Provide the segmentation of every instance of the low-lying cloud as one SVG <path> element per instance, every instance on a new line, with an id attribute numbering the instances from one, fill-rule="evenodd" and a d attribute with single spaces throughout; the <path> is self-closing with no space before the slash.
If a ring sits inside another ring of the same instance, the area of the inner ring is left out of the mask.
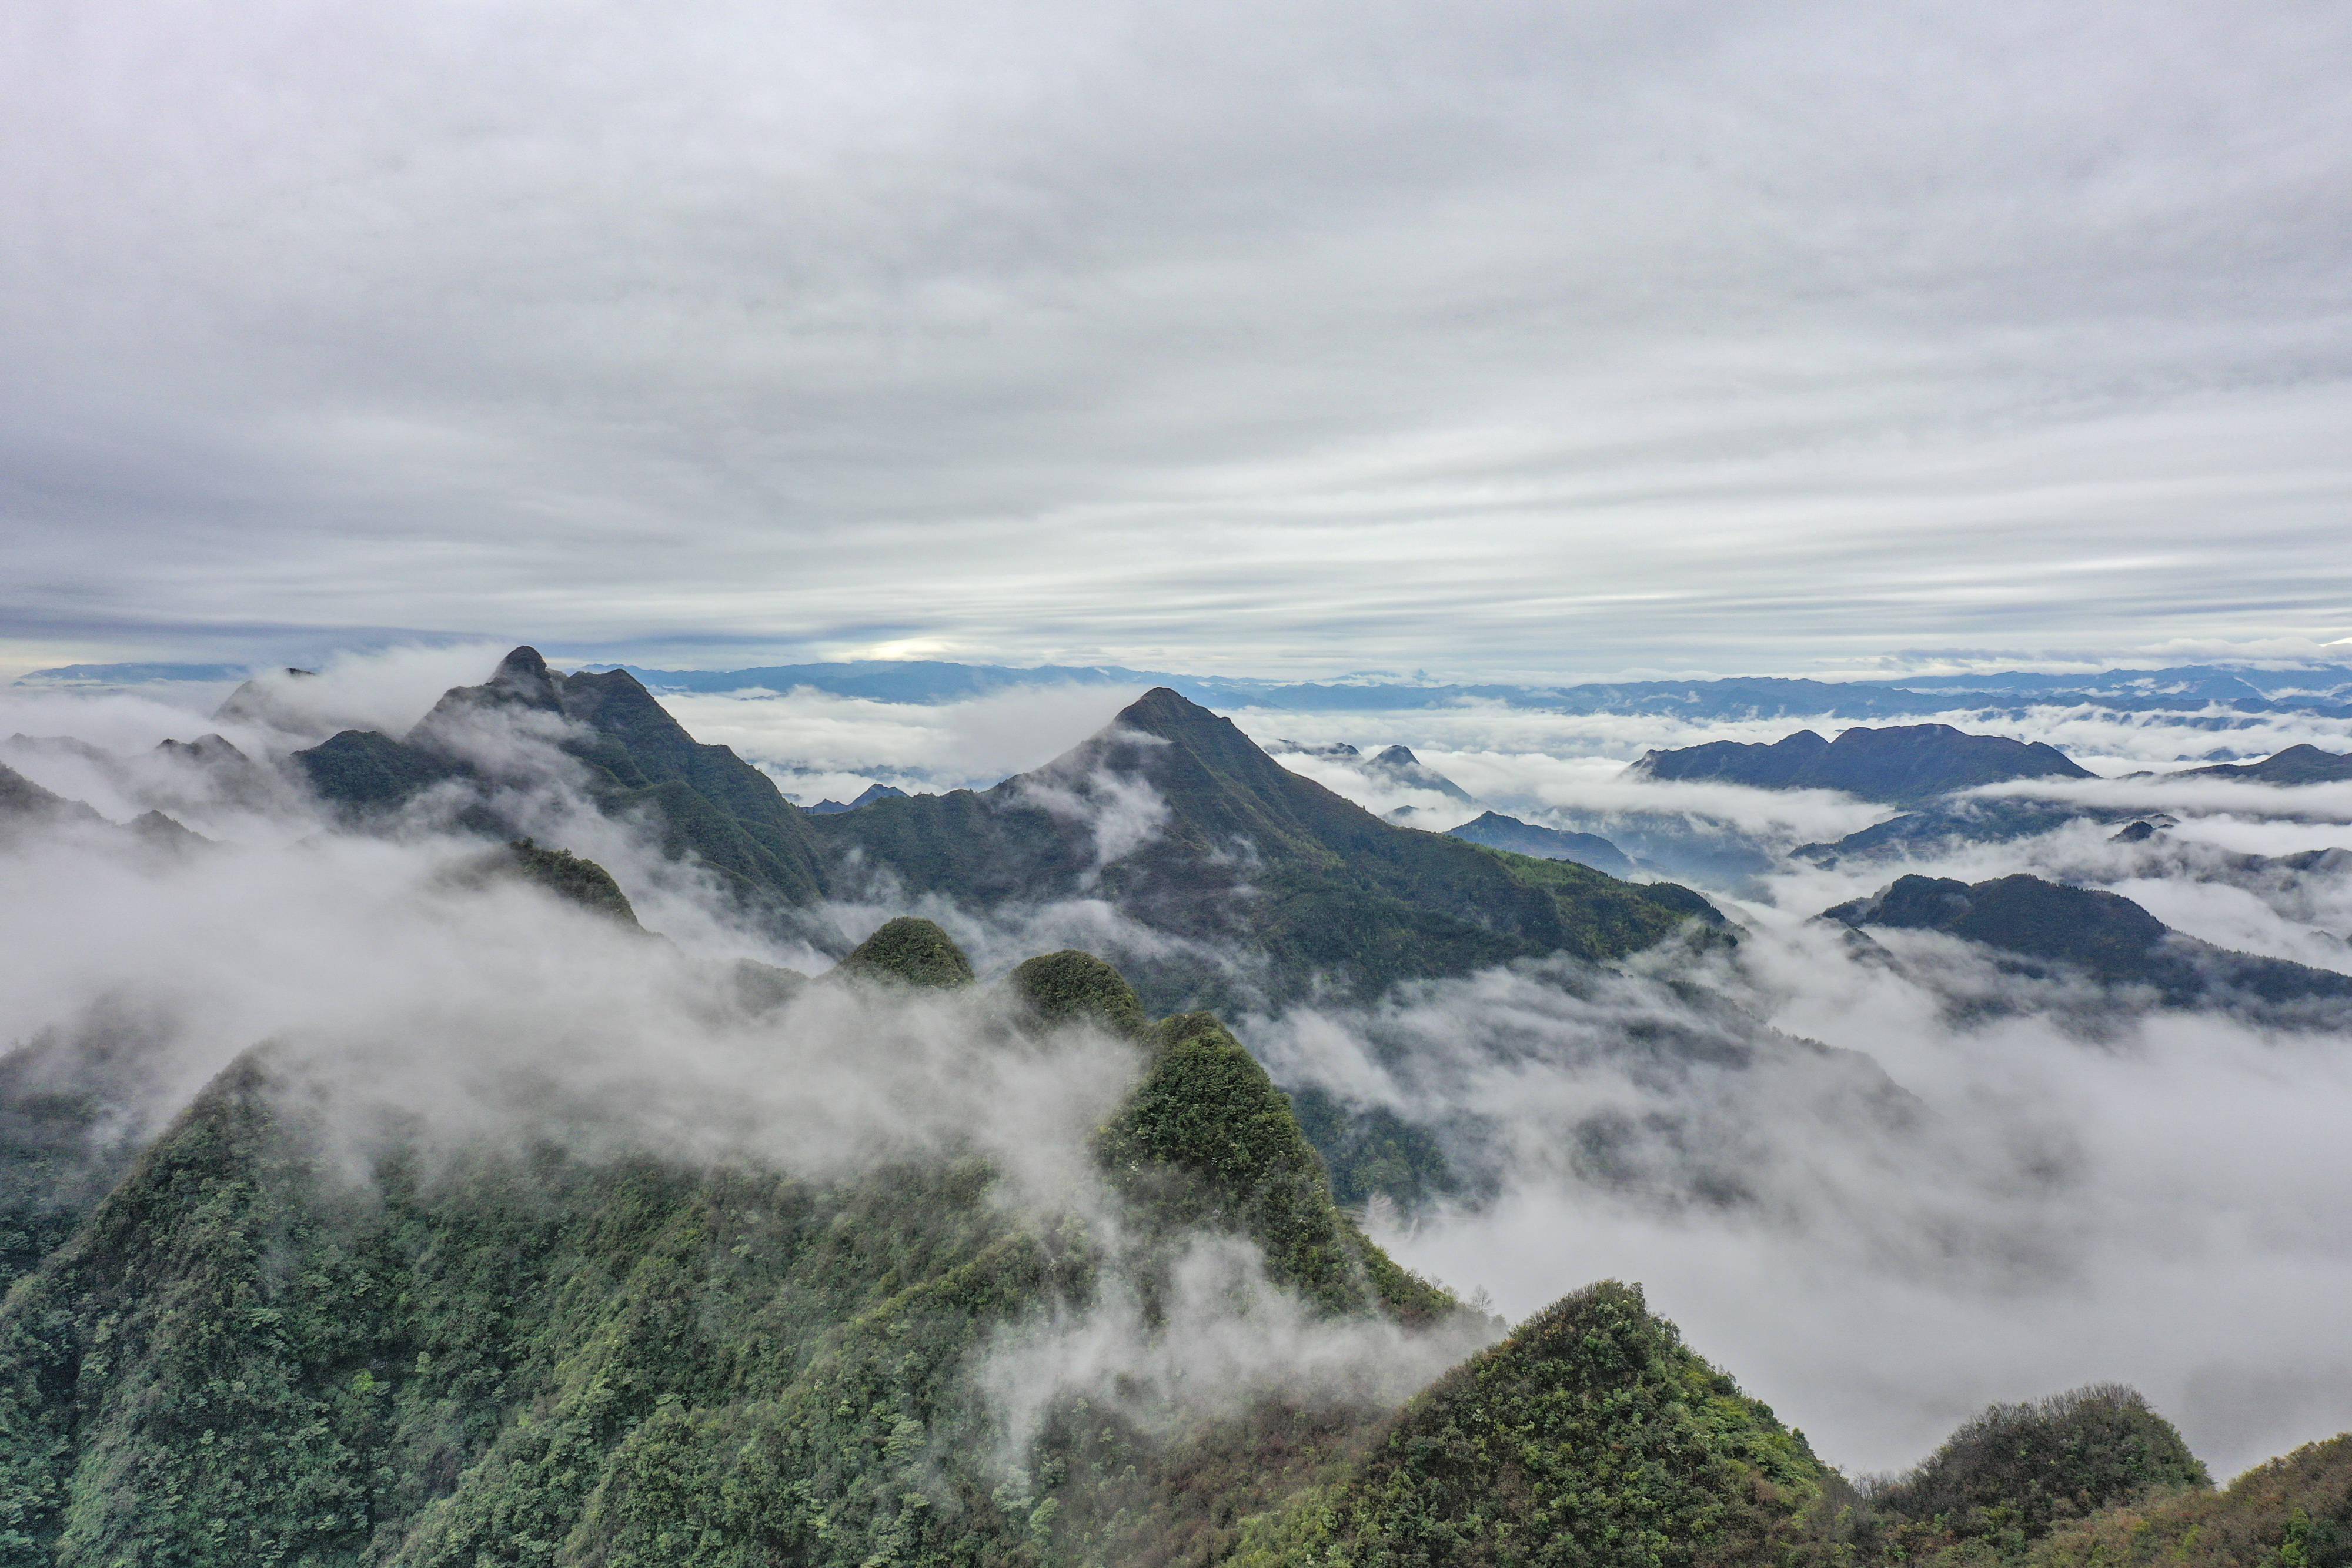
<path id="1" fill-rule="evenodd" d="M 1527 967 L 1412 988 L 1370 1009 L 1252 1022 L 1249 1038 L 1286 1079 L 1404 1113 L 1455 1140 L 1474 1132 L 1498 1177 L 1498 1196 L 1385 1225 L 1380 1238 L 1407 1263 L 1484 1290 L 1516 1317 L 1597 1276 L 1638 1278 L 1698 1347 L 1810 1434 L 1825 1457 L 1854 1471 L 1907 1466 L 1980 1406 L 2111 1377 L 2140 1385 L 2223 1473 L 2352 1424 L 2352 1375 L 2335 1307 L 2352 1282 L 2352 1190 L 2333 1130 L 2352 1115 L 2352 1066 L 2333 1037 L 2269 1035 L 2214 1014 L 2141 1013 L 2087 1038 L 2064 1028 L 2063 1009 L 1958 1019 L 1916 971 L 1860 961 L 1834 931 L 1751 910 L 1755 926 L 1738 960 L 1650 979 L 1600 980 Z M 1727 996 L 1778 1027 L 1773 1034 L 1717 1010 Z M 2288 1364 L 2306 1374 L 2290 1396 L 2274 1374 Z M 1696 1000 L 1668 980 L 1707 983 Z"/>
<path id="2" fill-rule="evenodd" d="M 2352 876 L 2249 871 L 2238 857 L 2352 844 L 2352 801 L 2342 790 L 2111 779 L 2057 791 L 2176 820 L 2146 843 L 2115 844 L 2105 822 L 1885 862 L 1780 862 L 1723 902 L 1748 929 L 1737 956 L 1670 954 L 1616 977 L 1553 963 L 1407 987 L 1360 1008 L 1317 1007 L 1240 1020 L 1244 1038 L 1282 1080 L 1432 1127 L 1479 1178 L 1469 1197 L 1379 1225 L 1401 1260 L 1523 1313 L 1600 1276 L 1636 1278 L 1693 1341 L 1850 1469 L 1906 1465 L 1980 1406 L 2111 1377 L 2140 1385 L 2221 1471 L 2352 1425 L 2352 1368 L 2336 1320 L 2352 1290 L 2352 1186 L 2337 1152 L 2352 1113 L 2352 1065 L 2336 1038 L 2269 1033 L 2219 1014 L 2136 1012 L 2077 1030 L 2069 1006 L 1956 1011 L 1951 1000 L 2002 983 L 1979 954 L 1929 936 L 1874 963 L 1811 915 L 1913 869 L 1977 880 L 2021 869 L 2124 892 L 2194 936 L 2319 964 L 2352 932 Z M 24 838 L 4 850 L 13 897 L 0 906 L 0 1046 L 76 1040 L 138 1023 L 140 1089 L 116 1130 L 151 1129 L 238 1053 L 267 1044 L 275 1071 L 337 1103 L 353 1148 L 403 1116 L 463 1136 L 524 1128 L 586 1148 L 651 1147 L 687 1160 L 755 1158 L 819 1176 L 957 1149 L 999 1161 L 1022 1201 L 1104 1215 L 1084 1147 L 1139 1069 L 1132 1048 L 1081 1030 L 1015 1040 L 978 997 L 889 999 L 820 986 L 779 1007 L 739 1006 L 724 978 L 738 957 L 815 968 L 824 959 L 741 925 L 714 878 L 588 804 L 552 735 L 502 727 L 472 737 L 501 813 L 612 868 L 660 941 L 467 869 L 482 845 L 447 831 L 453 802 L 428 800 L 392 836 L 350 834 L 297 801 L 190 813 L 230 841 L 167 854 L 104 830 Z M 1246 1250 L 1203 1239 L 1177 1272 L 1179 1314 L 1149 1331 L 1119 1291 L 1007 1333 L 986 1364 L 1013 1448 L 1052 1395 L 1123 1389 L 1139 1420 L 1269 1392 L 1385 1401 L 1458 1352 L 1360 1325 L 1330 1333 L 1267 1288 Z M 1430 715 L 1249 716 L 1301 739 L 1403 744 L 1484 800 L 1540 819 L 1681 817 L 1777 849 L 1851 831 L 1889 812 L 1843 797 L 1622 779 L 1635 747 L 1632 719 L 1543 750 L 1581 720 L 1467 709 Z M 792 757 L 851 776 L 984 780 L 1038 764 L 1101 727 L 1123 695 L 1049 688 L 921 710 L 815 695 L 672 699 L 692 728 L 782 768 Z M 1074 945 L 1121 960 L 1169 956 L 1177 940 L 1088 895 L 978 912 L 881 886 L 818 912 L 845 942 L 908 909 L 940 919 L 990 976 L 1034 953 Z M 27 734 L 81 736 L 120 754 L 216 727 L 142 698 L 37 695 L 4 711 Z M 1067 825 L 1107 864 L 1150 841 L 1159 802 L 1083 774 L 1068 782 Z M 394 730 L 428 706 L 446 669 L 422 657 L 384 675 L 328 673 Z M 121 821 L 164 787 L 52 748 L 46 779 L 117 789 L 100 807 Z M 292 737 L 247 734 L 263 765 Z"/>

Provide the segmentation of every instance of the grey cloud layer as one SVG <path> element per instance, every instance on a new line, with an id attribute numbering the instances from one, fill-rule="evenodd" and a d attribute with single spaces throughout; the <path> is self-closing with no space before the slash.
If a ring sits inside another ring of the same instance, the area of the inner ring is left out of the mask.
<path id="1" fill-rule="evenodd" d="M 312 646 L 397 630 L 520 634 L 571 645 L 845 648 L 912 638 L 1007 657 L 1099 656 L 1192 668 L 1449 662 L 1464 670 L 1785 664 L 1917 643 L 2060 647 L 2352 632 L 2352 569 L 2326 549 L 2352 485 L 2340 455 L 2352 347 L 2342 161 L 2352 122 L 2337 78 L 2352 21 L 2322 7 L 2263 17 L 2212 4 L 1908 15 L 1864 5 L 1289 8 L 1024 5 L 990 11 L 708 5 L 687 15 L 428 5 L 388 20 L 312 4 L 153 9 L 37 0 L 0 24 L 0 506 L 9 656 Z"/>

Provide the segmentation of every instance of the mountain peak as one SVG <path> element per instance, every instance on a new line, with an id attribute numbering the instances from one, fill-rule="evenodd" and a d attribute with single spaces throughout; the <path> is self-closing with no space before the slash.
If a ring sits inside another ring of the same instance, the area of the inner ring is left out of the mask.
<path id="1" fill-rule="evenodd" d="M 1187 732 L 1195 732 L 1208 727 L 1229 723 L 1215 713 L 1192 702 L 1168 686 L 1152 687 L 1118 714 L 1113 725 L 1170 739 Z"/>
<path id="2" fill-rule="evenodd" d="M 532 646 L 523 645 L 514 649 L 502 659 L 488 684 L 495 691 L 535 704 L 551 703 L 555 697 L 555 688 L 549 667 L 541 654 Z"/>

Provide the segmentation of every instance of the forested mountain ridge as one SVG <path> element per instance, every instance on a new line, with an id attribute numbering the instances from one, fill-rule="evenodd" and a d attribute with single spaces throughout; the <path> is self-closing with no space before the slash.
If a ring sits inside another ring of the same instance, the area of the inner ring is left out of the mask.
<path id="1" fill-rule="evenodd" d="M 1594 1284 L 1532 1317 L 1500 1343 L 1445 1292 L 1401 1270 L 1339 1210 L 1283 1097 L 1213 1017 L 1149 1018 L 1115 969 L 1078 952 L 1033 958 L 986 997 L 939 928 L 906 919 L 885 927 L 832 982 L 877 997 L 971 997 L 972 1051 L 1015 1050 L 1034 1031 L 1086 1026 L 1138 1051 L 1137 1078 L 1090 1140 L 1091 1159 L 1125 1218 L 1112 1228 L 1012 1200 L 989 1161 L 950 1148 L 830 1179 L 640 1154 L 588 1157 L 548 1146 L 379 1151 L 364 1182 L 327 1158 L 269 1052 L 247 1057 L 217 1080 L 68 1240 L 0 1303 L 0 1564 L 575 1565 L 581 1568 L 1075 1564 L 1325 1568 L 1336 1563 L 1825 1568 L 2166 1562 L 2339 1568 L 2352 1536 L 2352 1452 L 2343 1440 L 2301 1451 L 2217 1494 L 2168 1422 L 2120 1388 L 1990 1410 L 1910 1474 L 1857 1493 L 1622 1284 Z M 1138 1351 L 1209 1302 L 1248 1298 L 1244 1334 L 1373 1334 L 1377 1366 L 1468 1354 L 1417 1392 L 1269 1379 L 1221 1401 L 1192 1384 L 1055 1383 L 1055 1334 L 1139 1291 Z"/>
<path id="2" fill-rule="evenodd" d="M 320 799 L 362 818 L 394 813 L 439 787 L 459 790 L 502 765 L 516 732 L 569 758 L 601 810 L 652 821 L 667 853 L 694 856 L 723 876 L 747 905 L 782 925 L 827 897 L 906 905 L 931 894 L 977 909 L 1080 897 L 1106 900 L 1142 925 L 1185 938 L 1192 947 L 1139 964 L 1134 979 L 1153 1005 L 1167 1008 L 1334 983 L 1373 991 L 1398 978 L 1463 973 L 1509 959 L 1564 952 L 1590 959 L 1612 959 L 1655 944 L 1688 923 L 1720 920 L 1702 897 L 1669 883 L 1633 884 L 1580 866 L 1504 853 L 1389 823 L 1277 764 L 1230 723 L 1163 687 L 1145 694 L 1098 735 L 1054 762 L 987 790 L 874 800 L 849 812 L 806 813 L 726 747 L 699 745 L 626 672 L 562 675 L 527 647 L 510 653 L 487 685 L 453 691 L 404 739 L 352 730 L 295 756 Z M 470 802 L 463 818 L 489 831 L 509 831 L 488 802 Z"/>
<path id="3" fill-rule="evenodd" d="M 1130 989 L 1098 960 L 1065 953 L 1023 965 L 1000 997 L 975 998 L 973 1051 L 1018 1050 L 1024 1032 L 1080 1022 L 1136 1043 L 1140 1076 L 1094 1139 L 1096 1166 L 1127 1218 L 1111 1229 L 1006 1200 L 989 1162 L 951 1150 L 821 1181 L 735 1162 L 710 1168 L 648 1154 L 592 1159 L 548 1146 L 448 1148 L 428 1160 L 386 1145 L 361 1184 L 320 1145 L 271 1052 L 247 1057 L 215 1082 L 84 1223 L 0 1304 L 0 1563 L 619 1564 L 1220 1563 L 1307 1560 L 1279 1544 L 1325 1520 L 1370 1560 L 1420 1561 L 1433 1527 L 1534 1546 L 1549 1520 L 1622 1521 L 1645 1531 L 1643 1561 L 1695 1561 L 1678 1528 L 1740 1518 L 1759 1536 L 1789 1537 L 1827 1481 L 1804 1445 L 1693 1356 L 1624 1290 L 1587 1292 L 1465 1370 L 1474 1400 L 1440 1389 L 1391 1420 L 1383 1395 L 1273 1378 L 1235 1404 L 1074 1385 L 1010 1427 L 996 1358 L 1052 1344 L 1057 1323 L 1140 1291 L 1139 1348 L 1189 1312 L 1253 1292 L 1265 1333 L 1388 1335 L 1373 1366 L 1455 1356 L 1487 1333 L 1442 1291 L 1404 1273 L 1340 1214 L 1283 1097 L 1213 1018 L 1185 1014 L 1149 1026 Z M 902 921 L 880 933 L 837 984 L 968 995 L 936 928 Z M 1465 1421 L 1514 1435 L 1486 1458 L 1510 1490 L 1413 1457 Z"/>

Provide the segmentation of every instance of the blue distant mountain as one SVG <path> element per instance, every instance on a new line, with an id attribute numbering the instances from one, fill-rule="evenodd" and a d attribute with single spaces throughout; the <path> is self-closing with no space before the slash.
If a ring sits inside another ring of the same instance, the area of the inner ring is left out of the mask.
<path id="1" fill-rule="evenodd" d="M 1204 706 L 1312 712 L 1370 712 L 1443 707 L 1475 700 L 1543 711 L 1651 715 L 1696 720 L 1819 716 L 1875 720 L 1948 713 L 1957 706 L 2011 711 L 2035 706 L 2084 706 L 2202 716 L 2208 727 L 2230 728 L 2231 714 L 2292 710 L 2352 717 L 2352 664 L 2305 665 L 2282 671 L 2193 666 L 2074 674 L 2004 672 L 1845 682 L 1770 676 L 1574 684 L 1440 684 L 1383 679 L 1292 682 L 1099 666 L 1021 667 L 921 661 L 866 661 L 773 666 L 719 672 L 663 670 L 630 665 L 593 667 L 625 668 L 654 691 L 787 690 L 799 687 L 893 702 L 934 703 L 957 700 L 1017 685 L 1059 683 L 1169 687 Z"/>
<path id="2" fill-rule="evenodd" d="M 874 783 L 849 802 L 825 800 L 805 809 L 813 814 L 835 814 L 855 810 L 881 800 L 908 798 L 908 792 L 887 785 Z"/>
<path id="3" fill-rule="evenodd" d="M 1721 741 L 1677 749 L 1649 752 L 1629 768 L 1628 774 L 1662 780 L 1725 782 L 1762 789 L 1824 789 L 1889 803 L 1914 803 L 1966 789 L 2023 779 L 2088 779 L 2094 776 L 2051 746 L 2000 737 L 1968 734 L 1948 725 L 1930 725 L 1846 729 L 1832 742 L 1808 729 L 1768 745 Z"/>
<path id="4" fill-rule="evenodd" d="M 1448 830 L 1450 835 L 1489 847 L 1543 859 L 1570 862 L 1621 877 L 1630 875 L 1634 869 L 1633 861 L 1613 841 L 1596 834 L 1551 829 L 1489 810 L 1475 820 Z"/>
<path id="5" fill-rule="evenodd" d="M 18 678 L 15 685 L 32 686 L 117 686 L 173 682 L 211 683 L 243 680 L 254 666 L 250 664 L 153 663 L 136 664 L 72 664 L 35 671 Z"/>
<path id="6" fill-rule="evenodd" d="M 1375 712 L 1451 706 L 1469 700 L 1574 714 L 1621 713 L 1699 720 L 1819 717 L 1879 720 L 1948 713 L 1958 707 L 2006 713 L 2043 706 L 2089 706 L 2132 712 L 2166 712 L 2217 731 L 2235 727 L 2239 715 L 2284 710 L 2352 718 L 2352 664 L 2307 664 L 2276 669 L 2201 665 L 2072 674 L 2008 671 L 1842 681 L 1756 676 L 1568 684 L 1436 683 L 1381 677 L 1303 682 L 1139 670 L 1119 666 L 1018 666 L 947 662 L 866 660 L 759 666 L 714 671 L 591 663 L 587 671 L 624 669 L 654 692 L 789 691 L 799 687 L 884 702 L 933 704 L 962 700 L 1013 687 L 1051 683 L 1171 689 L 1207 706 L 1316 712 Z M 72 664 L 30 673 L 18 685 L 98 685 L 238 679 L 249 666 L 193 664 Z"/>
<path id="7" fill-rule="evenodd" d="M 2177 777 L 2223 778 L 2278 785 L 2294 785 L 2352 780 L 2352 754 L 2331 753 L 2306 744 L 2291 747 L 2258 762 L 2210 766 L 2189 769 Z"/>

